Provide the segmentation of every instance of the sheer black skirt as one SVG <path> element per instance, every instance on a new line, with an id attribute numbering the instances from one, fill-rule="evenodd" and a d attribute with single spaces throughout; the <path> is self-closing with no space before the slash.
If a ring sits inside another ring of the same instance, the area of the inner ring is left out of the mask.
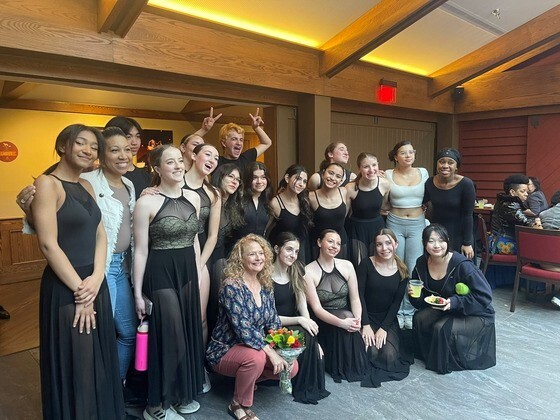
<path id="1" fill-rule="evenodd" d="M 430 308 L 425 308 L 416 312 L 413 319 L 413 331 L 416 350 L 416 357 L 424 361 L 427 369 L 443 374 L 454 371 L 467 370 L 481 370 L 489 368 L 496 364 L 496 349 L 495 326 L 493 320 L 478 316 L 453 316 L 448 313 Z"/>
<path id="2" fill-rule="evenodd" d="M 115 330 L 107 281 L 103 281 L 94 303 L 96 313 L 96 329 L 92 329 L 90 334 L 80 333 L 78 327 L 72 328 L 75 309 L 73 292 L 59 279 L 48 265 L 43 274 L 40 289 L 40 360 L 43 418 L 48 420 L 105 419 L 120 419 L 124 417 L 124 407 L 117 352 Z M 76 271 L 83 280 L 93 272 L 93 265 L 83 267 L 75 267 Z"/>
<path id="3" fill-rule="evenodd" d="M 407 351 L 401 340 L 401 334 L 396 318 L 387 330 L 386 344 L 379 349 L 370 346 L 367 351 L 368 365 L 367 373 L 361 385 L 364 387 L 380 387 L 382 382 L 393 381 L 399 381 L 407 377 L 410 371 L 410 365 L 415 361 L 412 353 Z M 375 332 L 379 328 L 379 324 L 372 323 L 371 326 Z"/>
<path id="4" fill-rule="evenodd" d="M 298 358 L 299 369 L 297 374 L 292 380 L 293 393 L 294 401 L 306 404 L 318 404 L 318 401 L 330 395 L 330 392 L 325 389 L 325 362 L 323 357 L 320 357 L 319 344 L 316 337 L 312 336 L 300 326 L 298 329 L 305 332 L 305 337 L 306 349 Z"/>
<path id="5" fill-rule="evenodd" d="M 325 368 L 326 372 L 329 373 L 335 382 L 340 383 L 343 379 L 352 382 L 361 381 L 364 377 L 367 366 L 365 345 L 361 336 L 360 332 L 349 332 L 315 318 L 319 328 L 318 340 L 324 350 Z M 352 313 L 344 309 L 328 311 L 340 318 L 353 317 Z"/>
<path id="6" fill-rule="evenodd" d="M 201 391 L 204 378 L 204 348 L 202 336 L 199 287 L 197 269 L 193 247 L 176 249 L 151 250 L 147 261 L 143 287 L 143 291 L 153 303 L 153 312 L 149 318 L 148 361 L 148 406 L 162 406 L 165 410 L 172 404 L 191 403 Z"/>

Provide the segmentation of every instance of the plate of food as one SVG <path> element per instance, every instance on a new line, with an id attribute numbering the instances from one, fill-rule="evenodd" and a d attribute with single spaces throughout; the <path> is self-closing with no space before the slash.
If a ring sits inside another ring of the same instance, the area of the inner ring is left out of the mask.
<path id="1" fill-rule="evenodd" d="M 427 303 L 432 306 L 441 308 L 445 306 L 447 304 L 446 299 L 443 298 L 438 296 L 430 295 L 432 296 L 425 297 L 424 300 Z"/>

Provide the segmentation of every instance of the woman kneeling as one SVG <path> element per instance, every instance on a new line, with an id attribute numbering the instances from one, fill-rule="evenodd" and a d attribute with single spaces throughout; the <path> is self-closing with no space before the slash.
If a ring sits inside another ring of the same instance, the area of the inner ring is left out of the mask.
<path id="1" fill-rule="evenodd" d="M 411 303 L 419 310 L 415 313 L 413 321 L 413 331 L 417 352 L 417 357 L 425 361 L 426 368 L 442 374 L 462 370 L 482 370 L 496 365 L 495 314 L 492 304 L 492 293 L 486 278 L 473 262 L 461 254 L 449 249 L 450 238 L 444 227 L 434 223 L 424 229 L 422 236 L 424 255 L 418 259 L 411 278 L 423 281 L 423 289 L 419 298 L 413 298 L 411 285 L 408 290 Z"/>
<path id="2" fill-rule="evenodd" d="M 225 376 L 236 377 L 233 399 L 228 408 L 228 414 L 237 419 L 257 419 L 254 413 L 248 408 L 252 406 L 255 383 L 260 380 L 277 379 L 280 372 L 289 368 L 288 363 L 263 341 L 268 329 L 277 329 L 282 326 L 274 304 L 272 274 L 272 251 L 267 241 L 259 235 L 249 234 L 237 242 L 230 255 L 225 270 L 226 278 L 219 293 L 219 312 L 217 324 L 213 332 L 207 351 L 207 360 L 214 371 Z M 290 372 L 292 377 L 297 373 L 297 361 Z"/>

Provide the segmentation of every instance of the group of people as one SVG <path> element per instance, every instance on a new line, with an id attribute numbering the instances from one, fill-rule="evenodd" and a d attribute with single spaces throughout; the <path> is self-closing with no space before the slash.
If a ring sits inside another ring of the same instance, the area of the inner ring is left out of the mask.
<path id="1" fill-rule="evenodd" d="M 395 168 L 382 172 L 375 154 L 359 153 L 357 175 L 345 168 L 350 156 L 343 142 L 329 144 L 319 171 L 310 176 L 303 166 L 295 164 L 286 169 L 275 195 L 267 167 L 256 160 L 271 144 L 258 111 L 250 119 L 260 145 L 243 152 L 244 128 L 228 123 L 219 130 L 223 154 L 202 139 L 220 117 L 210 112 L 199 131 L 183 138 L 179 147 L 159 145 L 148 154 L 153 177 L 132 162 L 140 143 L 142 129 L 132 118 L 112 118 L 102 132 L 78 123 L 61 131 L 54 146 L 61 160 L 18 194 L 17 201 L 26 213 L 28 233 L 34 229 L 48 264 L 41 283 L 40 336 L 43 413 L 45 419 L 120 418 L 124 412 L 123 390 L 127 391 L 137 325 L 148 320 L 148 365 L 145 419 L 179 419 L 200 409 L 196 396 L 211 389 L 210 376 L 218 374 L 236 378 L 228 413 L 236 419 L 257 419 L 251 408 L 257 381 L 277 379 L 280 372 L 288 370 L 293 378 L 293 396 L 296 401 L 314 404 L 330 394 L 325 388 L 325 371 L 336 381 L 358 381 L 365 387 L 378 387 L 384 381 L 405 379 L 415 358 L 402 342 L 403 330 L 412 330 L 416 357 L 425 361 L 426 368 L 443 374 L 464 369 L 487 369 L 495 364 L 494 312 L 489 284 L 473 262 L 473 210 L 475 198 L 473 182 L 457 173 L 462 158 L 455 149 L 444 149 L 437 154 L 437 174 L 430 178 L 426 169 L 414 167 L 415 151 L 409 140 L 398 143 L 388 155 Z M 263 340 L 268 330 L 284 326 L 305 331 L 305 350 L 291 365 Z M 421 280 L 424 286 L 419 298 L 408 283 L 409 279 Z M 424 298 L 438 295 L 444 303 L 434 308 Z M 100 168 L 88 171 L 99 158 Z"/>
<path id="2" fill-rule="evenodd" d="M 540 181 L 535 177 L 529 177 L 523 174 L 513 174 L 504 179 L 503 190 L 497 196 L 491 220 L 491 235 L 490 240 L 491 252 L 497 254 L 513 255 L 517 254 L 517 248 L 515 232 L 515 225 L 527 226 L 539 229 L 545 229 L 560 230 L 560 190 L 554 193 L 549 205 L 541 188 Z M 541 263 L 541 268 L 552 271 L 560 271 L 558 267 Z M 551 302 L 560 308 L 560 292 L 552 297 Z"/>

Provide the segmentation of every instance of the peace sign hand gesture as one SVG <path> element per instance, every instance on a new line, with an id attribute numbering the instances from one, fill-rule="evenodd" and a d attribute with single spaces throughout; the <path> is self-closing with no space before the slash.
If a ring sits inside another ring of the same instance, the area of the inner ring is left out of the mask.
<path id="1" fill-rule="evenodd" d="M 222 113 L 218 114 L 215 118 L 213 115 L 213 107 L 211 107 L 209 116 L 204 118 L 202 125 L 202 129 L 206 131 L 207 132 L 211 130 L 214 124 L 222 115 Z"/>
<path id="2" fill-rule="evenodd" d="M 260 107 L 259 109 L 258 107 L 254 116 L 250 113 L 249 114 L 252 120 L 252 126 L 253 130 L 257 129 L 260 125 L 264 125 L 264 122 L 261 116 L 259 116 Z"/>

